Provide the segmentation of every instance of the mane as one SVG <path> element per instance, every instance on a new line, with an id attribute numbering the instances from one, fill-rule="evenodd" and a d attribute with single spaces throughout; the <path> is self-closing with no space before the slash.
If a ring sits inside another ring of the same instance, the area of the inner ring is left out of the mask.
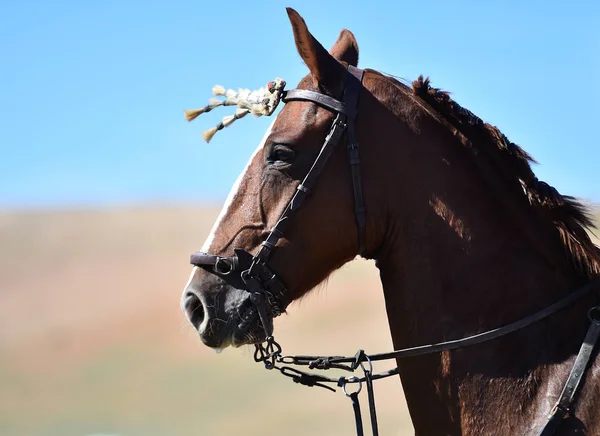
<path id="1" fill-rule="evenodd" d="M 591 240 L 586 230 L 591 231 L 596 228 L 588 208 L 572 196 L 562 195 L 553 187 L 537 178 L 529 165 L 536 162 L 526 151 L 512 142 L 496 127 L 484 122 L 478 117 L 452 100 L 448 92 L 432 87 L 429 78 L 420 77 L 412 83 L 412 92 L 445 118 L 449 123 L 472 143 L 475 148 L 482 151 L 481 155 L 491 161 L 511 188 L 515 195 L 525 196 L 530 206 L 551 223 L 565 248 L 568 257 L 576 271 L 589 278 L 600 274 L 600 250 Z"/>

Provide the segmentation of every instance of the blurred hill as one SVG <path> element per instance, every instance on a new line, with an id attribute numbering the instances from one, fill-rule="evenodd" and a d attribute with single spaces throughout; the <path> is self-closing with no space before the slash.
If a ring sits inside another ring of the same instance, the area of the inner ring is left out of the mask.
<path id="1" fill-rule="evenodd" d="M 0 213 L 0 434 L 4 436 L 52 435 L 71 436 L 106 434 L 125 436 L 182 435 L 279 434 L 293 435 L 316 434 L 346 435 L 355 432 L 350 402 L 339 391 L 335 394 L 321 389 L 303 387 L 252 362 L 252 348 L 230 349 L 219 355 L 203 346 L 179 310 L 179 296 L 191 270 L 187 256 L 201 245 L 218 212 L 218 207 L 170 207 L 76 211 Z M 277 338 L 288 354 L 352 354 L 360 347 L 371 353 L 392 349 L 377 271 L 371 262 L 357 260 L 343 268 L 307 298 L 291 307 L 288 315 L 276 320 Z M 377 382 L 376 393 L 381 434 L 413 434 L 398 378 Z"/>
<path id="2" fill-rule="evenodd" d="M 346 435 L 355 432 L 350 402 L 343 394 L 299 386 L 279 374 L 269 372 L 252 361 L 252 348 L 228 349 L 219 355 L 203 346 L 179 310 L 179 297 L 191 270 L 189 254 L 201 246 L 217 214 L 218 207 L 143 207 L 108 210 L 0 213 L 0 434 L 4 436 L 52 435 L 71 436 L 106 434 L 125 436 L 177 435 L 284 434 L 290 435 L 319 434 Z M 333 275 L 327 283 L 276 321 L 277 338 L 287 353 L 353 354 L 360 347 L 374 353 L 392 349 L 377 271 L 371 262 L 357 260 Z M 376 395 L 381 434 L 412 434 L 412 430 L 398 378 L 378 382 Z M 366 412 L 366 395 L 362 407 Z"/>

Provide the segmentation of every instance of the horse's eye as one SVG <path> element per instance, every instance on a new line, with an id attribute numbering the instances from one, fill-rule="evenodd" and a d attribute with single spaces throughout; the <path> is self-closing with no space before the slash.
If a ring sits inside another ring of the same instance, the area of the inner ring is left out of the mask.
<path id="1" fill-rule="evenodd" d="M 267 161 L 270 163 L 290 163 L 295 156 L 295 151 L 288 146 L 280 144 L 276 144 L 272 146 L 270 151 L 268 155 Z"/>

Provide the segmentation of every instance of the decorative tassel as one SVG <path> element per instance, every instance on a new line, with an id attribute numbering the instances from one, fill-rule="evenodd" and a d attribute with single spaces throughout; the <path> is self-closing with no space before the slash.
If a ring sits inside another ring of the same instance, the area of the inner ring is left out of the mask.
<path id="1" fill-rule="evenodd" d="M 215 98 L 210 98 L 209 101 L 209 106 L 211 106 L 211 108 L 217 107 L 223 105 L 223 100 L 222 100 Z"/>
<path id="2" fill-rule="evenodd" d="M 242 100 L 240 100 L 237 105 L 241 108 L 247 110 L 251 110 L 253 105 L 253 104 L 246 99 Z"/>
<path id="3" fill-rule="evenodd" d="M 213 128 L 207 130 L 202 133 L 202 136 L 208 144 L 218 130 L 217 127 L 213 127 Z"/>
<path id="4" fill-rule="evenodd" d="M 236 115 L 238 119 L 240 119 L 247 115 L 249 112 L 249 110 L 248 109 L 238 108 L 236 111 L 235 115 Z"/>
<path id="5" fill-rule="evenodd" d="M 236 115 L 227 115 L 229 116 L 224 116 L 222 120 L 223 125 L 226 127 L 230 126 L 237 118 Z"/>
<path id="6" fill-rule="evenodd" d="M 238 92 L 238 98 L 239 100 L 243 100 L 247 99 L 251 92 L 249 89 L 239 89 Z"/>
<path id="7" fill-rule="evenodd" d="M 236 114 L 226 116 L 222 118 L 222 123 L 224 127 L 229 127 L 234 121 L 243 117 L 249 113 L 249 110 L 245 109 L 238 108 L 235 113 Z"/>
<path id="8" fill-rule="evenodd" d="M 255 105 L 254 104 L 251 108 L 251 112 L 255 117 L 259 117 L 263 115 L 263 111 L 261 106 Z"/>
<path id="9" fill-rule="evenodd" d="M 189 110 L 185 110 L 184 113 L 187 121 L 192 121 L 200 115 L 209 112 L 216 107 L 225 106 L 237 106 L 235 113 L 224 117 L 218 125 L 201 133 L 207 143 L 211 141 L 216 132 L 231 125 L 238 119 L 242 118 L 251 112 L 256 117 L 272 115 L 280 101 L 284 91 L 285 81 L 277 77 L 274 81 L 270 82 L 267 86 L 254 91 L 244 88 L 240 88 L 236 91 L 232 89 L 227 89 L 220 85 L 216 85 L 211 89 L 214 96 L 226 97 L 224 99 L 214 98 L 210 98 L 208 105 L 201 109 Z"/>
<path id="10" fill-rule="evenodd" d="M 239 100 L 238 99 L 234 97 L 230 97 L 230 98 L 225 99 L 222 104 L 225 106 L 235 106 L 239 104 Z"/>
<path id="11" fill-rule="evenodd" d="M 221 96 L 225 95 L 225 91 L 226 92 L 224 87 L 220 85 L 216 85 L 212 88 L 212 92 L 214 96 Z"/>
<path id="12" fill-rule="evenodd" d="M 192 110 L 184 110 L 184 114 L 187 121 L 189 122 L 193 120 L 203 113 L 206 112 L 206 107 L 204 108 Z"/>

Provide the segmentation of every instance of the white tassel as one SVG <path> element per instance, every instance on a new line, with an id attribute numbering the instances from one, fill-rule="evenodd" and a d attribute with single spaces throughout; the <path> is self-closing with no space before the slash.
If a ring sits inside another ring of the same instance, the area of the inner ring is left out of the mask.
<path id="1" fill-rule="evenodd" d="M 207 143 L 209 143 L 217 131 L 217 127 L 213 127 L 213 128 L 207 130 L 202 133 L 202 137 L 204 138 Z"/>
<path id="2" fill-rule="evenodd" d="M 222 120 L 223 125 L 226 127 L 230 126 L 238 117 L 235 115 L 227 115 L 229 116 L 224 116 Z"/>
<path id="3" fill-rule="evenodd" d="M 270 87 L 264 87 L 254 91 L 244 88 L 240 88 L 236 91 L 232 89 L 227 89 L 220 85 L 216 85 L 211 89 L 214 96 L 226 97 L 224 99 L 214 98 L 210 98 L 208 105 L 203 108 L 191 110 L 185 110 L 184 114 L 187 120 L 191 121 L 203 113 L 209 112 L 213 109 L 222 106 L 237 106 L 236 110 L 234 114 L 223 117 L 221 122 L 214 127 L 203 132 L 202 135 L 207 143 L 211 141 L 217 131 L 229 126 L 235 122 L 235 120 L 240 119 L 250 113 L 257 117 L 271 115 L 275 110 L 280 101 L 285 85 L 285 81 L 277 77 L 274 81 L 269 83 Z"/>
<path id="4" fill-rule="evenodd" d="M 249 89 L 240 89 L 238 92 L 238 98 L 239 100 L 243 100 L 247 99 L 251 92 Z"/>
<path id="5" fill-rule="evenodd" d="M 240 119 L 247 115 L 250 111 L 247 109 L 242 108 L 238 108 L 236 111 L 236 115 L 238 119 Z"/>
<path id="6" fill-rule="evenodd" d="M 232 98 L 227 98 L 227 99 L 223 101 L 223 105 L 226 106 L 235 106 L 239 104 L 239 100 L 237 98 L 231 97 Z"/>
<path id="7" fill-rule="evenodd" d="M 215 98 L 210 98 L 209 102 L 209 106 L 210 106 L 213 108 L 223 105 L 223 100 L 222 100 Z"/>
<path id="8" fill-rule="evenodd" d="M 237 105 L 241 108 L 243 109 L 250 110 L 252 109 L 253 104 L 246 99 L 242 100 L 240 100 Z"/>
<path id="9" fill-rule="evenodd" d="M 262 108 L 261 106 L 257 105 L 253 105 L 251 108 L 251 112 L 253 116 L 259 117 L 263 115 Z"/>
<path id="10" fill-rule="evenodd" d="M 225 91 L 226 92 L 224 87 L 220 85 L 216 85 L 212 88 L 212 92 L 214 96 L 220 96 L 225 95 Z"/>

